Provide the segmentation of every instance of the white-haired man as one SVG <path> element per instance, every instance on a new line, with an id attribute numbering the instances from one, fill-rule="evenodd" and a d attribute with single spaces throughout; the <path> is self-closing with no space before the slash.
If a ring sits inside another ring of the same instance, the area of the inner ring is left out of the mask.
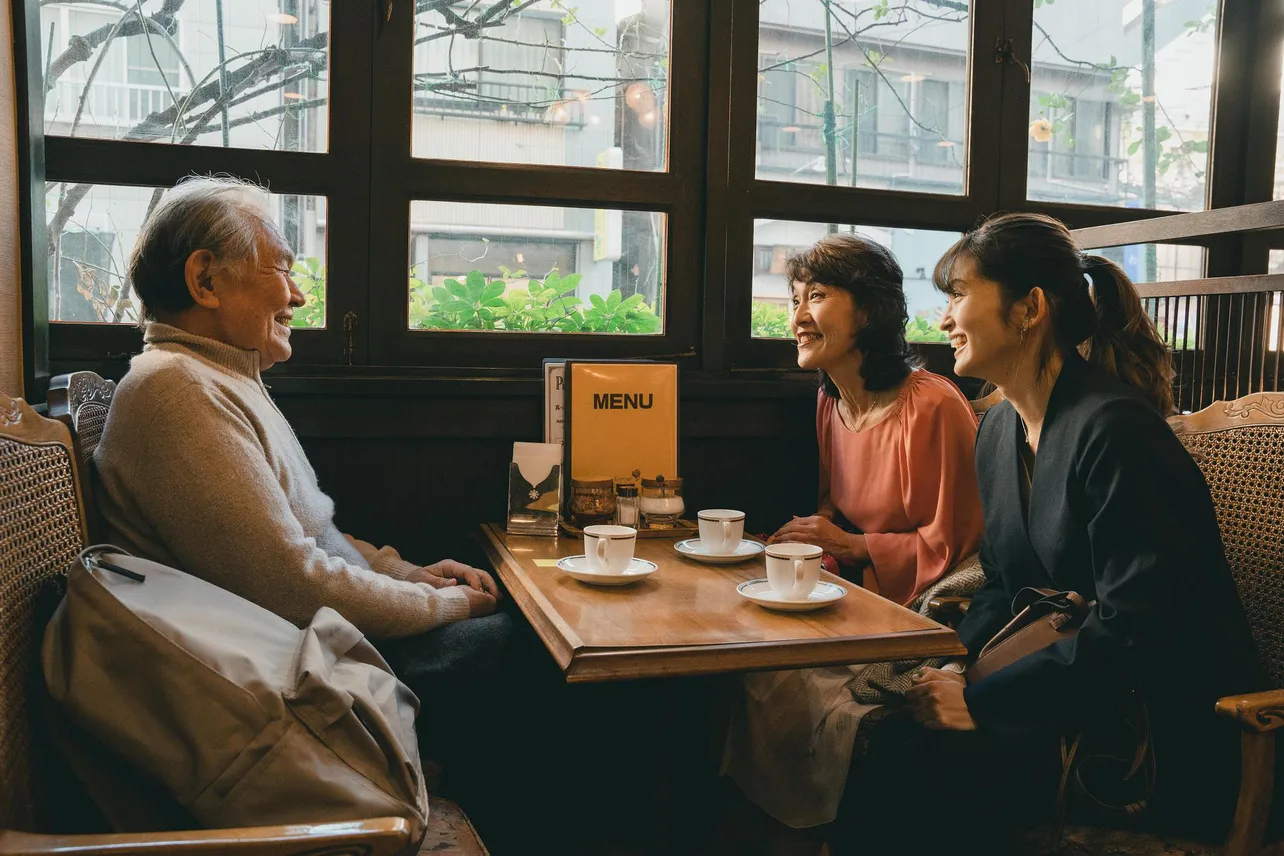
<path id="1" fill-rule="evenodd" d="M 167 193 L 144 225 L 129 262 L 129 274 L 145 312 L 144 348 L 119 386 L 95 461 L 103 495 L 101 505 L 114 543 L 134 553 L 193 573 L 303 626 L 322 605 L 336 609 L 373 639 L 398 639 L 422 634 L 448 623 L 493 612 L 499 592 L 489 574 L 448 559 L 424 568 L 402 560 L 395 550 L 344 537 L 333 523 L 334 502 L 324 494 L 297 438 L 265 389 L 259 372 L 291 357 L 291 315 L 305 300 L 290 276 L 293 254 L 269 216 L 267 192 L 254 185 L 225 177 L 187 179 Z"/>

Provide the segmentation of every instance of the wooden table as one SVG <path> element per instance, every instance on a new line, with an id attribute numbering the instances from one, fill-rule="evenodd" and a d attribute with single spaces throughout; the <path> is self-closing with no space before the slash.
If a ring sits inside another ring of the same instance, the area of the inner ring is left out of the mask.
<path id="1" fill-rule="evenodd" d="M 735 589 L 740 582 L 766 576 L 764 556 L 736 565 L 707 565 L 690 560 L 674 551 L 675 539 L 638 538 L 636 555 L 656 563 L 660 570 L 634 585 L 603 588 L 578 582 L 552 566 L 557 558 L 584 553 L 582 538 L 509 536 L 496 524 L 482 526 L 482 544 L 500 578 L 571 683 L 667 676 L 680 676 L 962 655 L 966 653 L 954 631 L 828 573 L 823 578 L 848 589 L 846 597 L 816 612 L 787 614 L 769 611 L 743 598 Z"/>

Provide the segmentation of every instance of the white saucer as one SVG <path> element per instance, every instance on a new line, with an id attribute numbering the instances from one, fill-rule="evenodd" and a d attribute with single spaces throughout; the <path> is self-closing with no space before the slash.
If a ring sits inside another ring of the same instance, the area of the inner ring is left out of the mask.
<path id="1" fill-rule="evenodd" d="M 627 585 L 639 581 L 657 570 L 658 566 L 654 563 L 634 556 L 622 574 L 612 574 L 590 569 L 585 556 L 581 554 L 560 559 L 556 566 L 574 579 L 591 584 L 611 586 Z"/>
<path id="2" fill-rule="evenodd" d="M 759 542 L 747 539 L 742 539 L 736 549 L 730 553 L 716 554 L 708 552 L 704 549 L 701 539 L 694 538 L 676 542 L 674 546 L 676 551 L 689 558 L 706 563 L 717 564 L 728 564 L 741 562 L 754 558 L 763 553 L 765 546 Z"/>
<path id="3" fill-rule="evenodd" d="M 820 581 L 805 601 L 790 601 L 782 600 L 776 591 L 772 589 L 767 579 L 755 579 L 746 581 L 737 586 L 738 593 L 757 604 L 766 608 L 781 611 L 799 612 L 819 609 L 840 599 L 848 593 L 845 588 L 833 583 Z"/>

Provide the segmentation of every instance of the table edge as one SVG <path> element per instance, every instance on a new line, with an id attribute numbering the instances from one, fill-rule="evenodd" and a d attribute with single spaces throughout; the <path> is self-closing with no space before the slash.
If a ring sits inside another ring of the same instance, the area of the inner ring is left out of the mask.
<path id="1" fill-rule="evenodd" d="M 489 560 L 517 605 L 563 672 L 568 672 L 578 651 L 583 648 L 583 641 L 558 615 L 552 604 L 540 592 L 537 586 L 529 585 L 525 571 L 503 542 L 495 524 L 486 523 L 480 527 L 484 536 L 482 546 Z"/>
<path id="2" fill-rule="evenodd" d="M 838 665 L 847 665 L 939 657 L 965 656 L 968 652 L 952 629 L 941 627 L 937 629 L 883 634 L 852 639 L 805 640 L 783 645 L 778 642 L 751 642 L 714 645 L 694 645 L 636 648 L 580 648 L 574 651 L 570 664 L 565 668 L 567 681 L 572 683 L 664 677 L 678 677 Z M 758 651 L 770 647 L 776 654 L 768 665 L 762 662 Z"/>

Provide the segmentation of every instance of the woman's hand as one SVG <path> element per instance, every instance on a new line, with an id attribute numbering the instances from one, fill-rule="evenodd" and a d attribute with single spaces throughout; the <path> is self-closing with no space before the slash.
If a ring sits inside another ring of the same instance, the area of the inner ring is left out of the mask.
<path id="1" fill-rule="evenodd" d="M 796 542 L 815 545 L 832 555 L 841 563 L 852 564 L 867 561 L 869 556 L 864 543 L 864 537 L 845 532 L 828 518 L 820 515 L 812 515 L 807 517 L 795 517 L 783 526 L 768 539 L 768 544 Z"/>
<path id="2" fill-rule="evenodd" d="M 933 669 L 924 669 L 914 678 L 914 684 L 906 693 L 906 699 L 915 720 L 927 728 L 935 730 L 951 730 L 968 731 L 977 729 L 969 711 L 964 697 L 965 677 L 956 672 Z"/>

